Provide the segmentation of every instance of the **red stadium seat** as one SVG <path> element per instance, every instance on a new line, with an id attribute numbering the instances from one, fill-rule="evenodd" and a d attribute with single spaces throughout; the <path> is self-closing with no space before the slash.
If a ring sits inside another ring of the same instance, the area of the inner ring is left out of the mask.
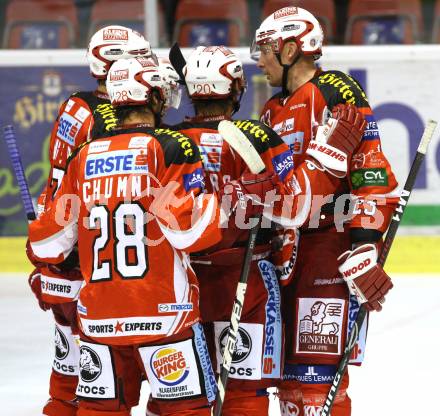
<path id="1" fill-rule="evenodd" d="M 432 43 L 440 43 L 440 0 L 437 0 L 436 3 L 434 11 L 434 19 L 432 33 Z"/>
<path id="2" fill-rule="evenodd" d="M 74 0 L 13 0 L 7 5 L 5 20 L 5 27 L 3 39 L 3 48 L 34 49 L 67 48 L 75 46 L 75 42 L 77 29 L 77 15 Z"/>
<path id="3" fill-rule="evenodd" d="M 89 32 L 89 38 L 98 30 L 103 27 L 109 25 L 122 25 L 133 29 L 145 35 L 144 10 L 144 0 L 97 0 L 93 6 L 91 14 L 91 20 Z M 163 8 L 158 0 L 159 32 L 159 46 L 166 46 L 168 42 L 165 29 Z"/>
<path id="4" fill-rule="evenodd" d="M 266 0 L 263 7 L 263 19 L 277 10 L 289 6 L 296 6 L 307 10 L 313 14 L 319 21 L 323 29 L 325 37 L 325 43 L 332 43 L 334 39 L 334 35 L 336 31 L 336 23 L 334 3 L 333 0 Z"/>
<path id="5" fill-rule="evenodd" d="M 245 0 L 226 0 L 222 1 L 214 0 L 181 0 L 178 4 L 176 12 L 176 23 L 174 33 L 174 41 L 178 41 L 181 46 L 195 46 L 202 45 L 209 46 L 222 44 L 228 46 L 236 46 L 248 44 L 248 15 L 247 4 Z"/>
<path id="6" fill-rule="evenodd" d="M 348 20 L 345 35 L 345 43 L 350 44 L 411 44 L 415 43 L 419 40 L 423 25 L 422 20 L 422 14 L 420 0 L 351 0 L 349 5 L 348 14 Z"/>

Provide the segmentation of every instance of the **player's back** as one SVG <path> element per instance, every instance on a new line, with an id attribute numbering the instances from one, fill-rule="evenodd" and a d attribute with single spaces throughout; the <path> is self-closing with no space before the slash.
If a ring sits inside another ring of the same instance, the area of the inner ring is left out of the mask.
<path id="1" fill-rule="evenodd" d="M 72 160 L 69 170 L 73 168 L 76 172 L 78 183 L 77 193 L 81 202 L 78 224 L 78 240 L 81 268 L 86 284 L 81 290 L 78 309 L 83 330 L 86 335 L 113 344 L 124 344 L 138 342 L 149 342 L 180 331 L 198 319 L 198 296 L 196 279 L 187 265 L 186 257 L 180 249 L 199 249 L 216 241 L 217 224 L 207 225 L 207 220 L 211 220 L 215 210 L 212 200 L 204 215 L 206 220 L 191 224 L 191 217 L 195 198 L 202 188 L 200 159 L 196 148 L 183 134 L 180 141 L 165 132 L 158 134 L 152 129 L 140 128 L 128 130 L 121 130 L 110 136 L 95 140 L 83 146 Z"/>
<path id="2" fill-rule="evenodd" d="M 208 121 L 200 123 L 185 122 L 175 126 L 174 128 L 180 131 L 192 139 L 199 148 L 206 177 L 206 188 L 208 192 L 217 191 L 226 183 L 232 180 L 239 178 L 246 168 L 246 165 L 240 156 L 232 150 L 227 141 L 223 139 L 218 130 L 219 121 Z"/>

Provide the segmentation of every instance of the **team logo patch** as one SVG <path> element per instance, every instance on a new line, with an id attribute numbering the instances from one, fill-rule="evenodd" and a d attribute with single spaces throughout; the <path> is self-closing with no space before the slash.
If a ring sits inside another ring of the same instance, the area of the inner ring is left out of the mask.
<path id="1" fill-rule="evenodd" d="M 85 166 L 85 179 L 91 179 L 99 177 L 115 175 L 144 174 L 148 173 L 147 156 L 145 150 L 119 150 L 117 151 L 112 151 L 100 154 L 88 154 Z"/>
<path id="2" fill-rule="evenodd" d="M 128 41 L 128 30 L 122 29 L 105 29 L 103 33 L 103 39 L 104 41 L 111 40 L 117 40 Z"/>
<path id="3" fill-rule="evenodd" d="M 128 69 L 123 69 L 125 70 L 116 70 L 112 72 L 110 72 L 110 81 L 114 81 L 112 82 L 126 80 L 129 78 L 129 73 Z"/>
<path id="4" fill-rule="evenodd" d="M 148 136 L 136 136 L 138 137 L 133 137 L 131 138 L 129 143 L 128 148 L 147 148 L 148 144 L 148 143 L 152 138 Z"/>
<path id="5" fill-rule="evenodd" d="M 191 303 L 164 303 L 162 304 L 158 304 L 158 313 L 176 312 L 185 311 L 189 311 L 193 310 L 193 304 Z"/>
<path id="6" fill-rule="evenodd" d="M 102 365 L 100 359 L 98 355 L 94 350 L 87 346 L 81 344 L 80 351 L 80 375 L 81 379 L 85 382 L 91 382 L 96 380 L 100 375 L 102 371 Z"/>
<path id="7" fill-rule="evenodd" d="M 222 149 L 221 147 L 207 146 L 199 146 L 200 153 L 202 158 L 204 168 L 210 171 L 219 172 L 221 168 L 221 159 Z"/>
<path id="8" fill-rule="evenodd" d="M 304 132 L 297 132 L 289 134 L 288 134 L 282 137 L 283 141 L 288 145 L 293 155 L 294 154 L 300 154 L 303 152 Z"/>
<path id="9" fill-rule="evenodd" d="M 185 190 L 188 191 L 191 189 L 195 189 L 199 188 L 203 190 L 205 186 L 204 176 L 203 171 L 201 168 L 195 169 L 192 173 L 183 175 L 183 181 Z"/>
<path id="10" fill-rule="evenodd" d="M 276 173 L 280 178 L 283 181 L 287 175 L 292 169 L 293 171 L 294 164 L 292 155 L 290 151 L 286 151 L 278 155 L 273 158 L 272 157 L 272 162 L 274 169 Z"/>
<path id="11" fill-rule="evenodd" d="M 375 118 L 374 115 L 366 115 L 365 118 L 367 125 L 364 132 L 363 136 L 363 140 L 372 140 L 379 139 L 380 137 L 377 123 Z"/>
<path id="12" fill-rule="evenodd" d="M 289 118 L 291 119 L 284 120 L 281 122 L 274 125 L 273 129 L 276 133 L 280 135 L 287 132 L 292 131 L 294 127 L 294 118 Z"/>
<path id="13" fill-rule="evenodd" d="M 86 118 L 90 116 L 91 113 L 86 108 L 82 107 L 80 107 L 75 114 L 75 118 L 82 122 L 83 123 L 86 119 Z"/>
<path id="14" fill-rule="evenodd" d="M 293 15 L 297 15 L 298 13 L 298 8 L 296 7 L 286 7 L 276 11 L 274 14 L 274 18 L 275 20 L 286 16 Z"/>
<path id="15" fill-rule="evenodd" d="M 232 363 L 239 363 L 243 361 L 248 357 L 251 352 L 252 348 L 252 341 L 250 336 L 248 332 L 241 327 L 239 327 L 238 331 L 236 344 L 234 352 L 232 358 Z M 220 335 L 220 342 L 222 356 L 226 343 L 228 331 L 228 327 L 223 329 Z"/>
<path id="16" fill-rule="evenodd" d="M 74 146 L 76 137 L 78 133 L 82 126 L 80 122 L 70 115 L 66 113 L 63 113 L 59 120 L 57 132 L 57 137 L 71 146 Z"/>
<path id="17" fill-rule="evenodd" d="M 58 360 L 63 360 L 68 356 L 69 352 L 69 344 L 64 334 L 56 327 L 55 328 L 55 355 Z"/>
<path id="18" fill-rule="evenodd" d="M 189 370 L 184 356 L 182 351 L 178 349 L 170 347 L 163 347 L 155 351 L 152 355 L 150 361 L 150 367 L 158 381 L 162 384 L 168 386 L 174 386 L 183 382 L 189 376 Z"/>
<path id="19" fill-rule="evenodd" d="M 301 298 L 297 300 L 298 313 L 296 335 L 296 353 L 319 354 L 333 354 L 337 355 L 341 353 L 341 337 L 344 313 L 345 302 L 340 299 L 328 298 Z"/>
<path id="20" fill-rule="evenodd" d="M 220 134 L 210 133 L 202 133 L 200 137 L 200 144 L 206 146 L 217 146 L 221 147 L 223 143 L 223 139 L 221 135 Z"/>

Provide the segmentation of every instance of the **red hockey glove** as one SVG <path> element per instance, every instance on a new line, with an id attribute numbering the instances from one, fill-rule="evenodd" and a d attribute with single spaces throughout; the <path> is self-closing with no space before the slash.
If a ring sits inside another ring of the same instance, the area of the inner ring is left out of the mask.
<path id="1" fill-rule="evenodd" d="M 346 104 L 338 104 L 333 108 L 332 115 L 325 124 L 318 127 L 314 140 L 310 141 L 308 148 L 306 152 L 320 162 L 326 169 L 331 174 L 338 177 L 342 177 L 346 175 L 348 168 L 348 161 L 359 144 L 361 140 L 367 124 L 363 115 L 355 106 Z"/>
<path id="2" fill-rule="evenodd" d="M 40 307 L 43 311 L 48 311 L 51 307 L 51 305 L 43 301 L 42 300 L 41 277 L 41 273 L 39 268 L 36 268 L 30 275 L 28 279 L 28 282 L 31 289 L 36 297 Z"/>
<path id="3" fill-rule="evenodd" d="M 355 296 L 360 304 L 365 303 L 365 307 L 370 311 L 374 310 L 379 311 L 383 308 L 381 304 L 385 301 L 385 296 L 393 286 L 390 278 L 379 264 L 377 264 L 377 250 L 374 244 L 365 244 L 353 250 L 346 251 L 342 255 L 338 257 L 339 270 L 347 284 L 351 294 Z"/>
<path id="4" fill-rule="evenodd" d="M 262 213 L 265 207 L 271 205 L 266 197 L 267 193 L 277 188 L 279 180 L 273 173 L 268 173 L 256 174 L 246 173 L 239 179 L 226 183 L 219 191 L 219 199 L 223 211 L 227 218 L 234 212 L 238 215 L 239 210 L 243 210 L 245 221 Z"/>

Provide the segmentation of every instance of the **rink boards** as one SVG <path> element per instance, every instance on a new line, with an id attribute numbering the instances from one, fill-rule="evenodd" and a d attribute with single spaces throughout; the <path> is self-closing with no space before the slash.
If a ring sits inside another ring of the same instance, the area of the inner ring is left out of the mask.
<path id="1" fill-rule="evenodd" d="M 386 268 L 387 272 L 393 274 L 397 273 L 402 274 L 419 274 L 423 273 L 434 274 L 440 274 L 440 263 L 438 260 L 440 257 L 440 235 L 401 235 L 396 238 L 387 261 Z M 4 237 L 0 239 L 0 273 L 17 273 L 30 272 L 32 267 L 27 258 L 25 252 L 26 239 L 23 237 Z M 403 233 L 408 232 L 408 229 L 402 228 Z"/>

